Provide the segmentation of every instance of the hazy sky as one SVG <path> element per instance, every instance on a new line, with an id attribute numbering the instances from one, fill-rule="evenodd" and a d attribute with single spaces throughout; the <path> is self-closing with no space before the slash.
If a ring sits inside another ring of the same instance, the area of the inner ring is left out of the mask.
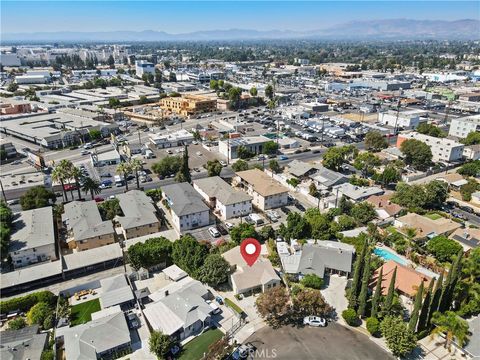
<path id="1" fill-rule="evenodd" d="M 480 2 L 476 1 L 318 1 L 165 1 L 69 1 L 9 1 L 1 0 L 1 31 L 5 33 L 24 32 L 75 31 L 154 30 L 172 33 L 181 33 L 202 30 L 229 29 L 233 28 L 267 30 L 275 29 L 284 30 L 306 30 L 319 29 L 332 25 L 354 20 L 386 19 L 395 18 L 455 20 L 469 18 L 480 19 Z"/>

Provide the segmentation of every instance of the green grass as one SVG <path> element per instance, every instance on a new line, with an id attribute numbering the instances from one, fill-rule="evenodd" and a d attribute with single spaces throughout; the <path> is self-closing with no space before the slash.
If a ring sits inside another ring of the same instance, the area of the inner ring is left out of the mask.
<path id="1" fill-rule="evenodd" d="M 432 214 L 426 214 L 425 216 L 430 219 L 432 220 L 436 220 L 442 218 L 442 216 L 438 214 L 434 213 L 430 213 Z"/>
<path id="2" fill-rule="evenodd" d="M 238 314 L 242 314 L 243 312 L 243 310 L 231 300 L 227 298 L 225 298 L 224 301 L 226 304 L 228 306 L 238 313 Z"/>
<path id="3" fill-rule="evenodd" d="M 73 326 L 86 323 L 91 320 L 91 314 L 101 310 L 100 302 L 99 299 L 95 299 L 79 304 L 75 305 L 71 307 L 71 326 Z"/>
<path id="4" fill-rule="evenodd" d="M 182 360 L 198 360 L 203 358 L 204 353 L 207 353 L 209 345 L 221 339 L 225 335 L 218 329 L 213 329 L 207 331 L 186 344 L 183 348 L 181 355 L 179 359 Z"/>
<path id="5" fill-rule="evenodd" d="M 389 226 L 385 229 L 392 234 L 396 233 L 398 232 L 396 228 L 393 226 Z"/>

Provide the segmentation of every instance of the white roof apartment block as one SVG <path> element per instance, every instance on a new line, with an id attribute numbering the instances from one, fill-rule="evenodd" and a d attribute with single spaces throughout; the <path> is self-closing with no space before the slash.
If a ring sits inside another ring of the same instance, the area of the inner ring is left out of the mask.
<path id="1" fill-rule="evenodd" d="M 135 227 L 158 223 L 159 221 L 156 215 L 156 210 L 153 204 L 153 200 L 142 191 L 138 190 L 132 190 L 125 193 L 116 195 L 124 216 L 117 216 L 116 219 L 124 229 L 134 228 Z"/>
<path id="2" fill-rule="evenodd" d="M 448 162 L 453 161 L 460 160 L 463 156 L 464 145 L 456 141 L 446 138 L 439 138 L 414 132 L 410 132 L 412 133 L 400 134 L 399 138 L 411 139 L 415 139 L 424 143 L 430 147 L 432 154 L 432 159 L 434 162 L 443 161 Z"/>
<path id="3" fill-rule="evenodd" d="M 126 319 L 124 313 L 121 311 L 116 313 L 100 318 L 91 321 L 85 324 L 79 325 L 72 327 L 62 327 L 57 329 L 56 334 L 56 338 L 63 337 L 64 340 L 66 360 L 95 360 L 105 353 L 118 348 L 129 345 L 131 341 L 130 334 Z"/>
<path id="4" fill-rule="evenodd" d="M 215 176 L 202 179 L 194 180 L 194 188 L 198 188 L 202 192 L 207 195 L 210 199 L 215 198 L 219 202 L 224 205 L 230 205 L 253 200 L 252 197 L 244 192 L 234 189 L 219 176 Z"/>
<path id="5" fill-rule="evenodd" d="M 14 214 L 13 229 L 10 242 L 9 249 L 10 252 L 22 251 L 47 245 L 51 245 L 55 243 L 55 237 L 53 219 L 53 208 L 50 206 L 46 207 L 24 211 Z"/>
<path id="6" fill-rule="evenodd" d="M 209 209 L 200 196 L 189 183 L 185 182 L 183 183 L 178 183 L 165 186 L 162 187 L 162 191 L 170 207 L 178 217 L 191 214 L 207 211 L 209 211 Z"/>
<path id="7" fill-rule="evenodd" d="M 62 220 L 66 225 L 68 230 L 72 230 L 75 241 L 87 240 L 88 239 L 100 236 L 114 233 L 113 225 L 111 221 L 103 221 L 95 201 L 92 200 L 83 202 L 74 201 L 64 205 L 64 213 L 62 216 Z"/>
<path id="8" fill-rule="evenodd" d="M 480 132 L 480 115 L 474 115 L 470 116 L 462 117 L 452 119 L 450 124 L 449 133 L 450 136 L 454 136 L 460 138 L 464 138 L 471 132 Z"/>

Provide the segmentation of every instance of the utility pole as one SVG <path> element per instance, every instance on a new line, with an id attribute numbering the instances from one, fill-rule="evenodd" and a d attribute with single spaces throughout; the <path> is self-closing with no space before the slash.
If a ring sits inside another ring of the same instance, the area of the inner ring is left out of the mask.
<path id="1" fill-rule="evenodd" d="M 5 202 L 7 201 L 6 196 L 4 190 L 2 181 L 0 179 L 0 186 L 3 198 Z"/>

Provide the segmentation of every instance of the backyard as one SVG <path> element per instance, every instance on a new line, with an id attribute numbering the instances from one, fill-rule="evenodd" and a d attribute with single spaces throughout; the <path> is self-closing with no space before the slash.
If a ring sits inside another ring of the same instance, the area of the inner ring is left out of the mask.
<path id="1" fill-rule="evenodd" d="M 211 329 L 202 334 L 186 344 L 183 348 L 181 355 L 179 359 L 182 360 L 197 360 L 201 359 L 208 350 L 209 345 L 217 341 L 222 338 L 224 334 L 218 329 Z"/>
<path id="2" fill-rule="evenodd" d="M 436 220 L 442 218 L 442 216 L 438 214 L 434 213 L 430 213 L 432 214 L 426 214 L 425 216 L 432 220 Z"/>
<path id="3" fill-rule="evenodd" d="M 88 301 L 75 305 L 71 307 L 71 326 L 73 326 L 85 323 L 91 320 L 91 314 L 101 310 L 100 302 L 99 299 L 95 299 Z"/>

